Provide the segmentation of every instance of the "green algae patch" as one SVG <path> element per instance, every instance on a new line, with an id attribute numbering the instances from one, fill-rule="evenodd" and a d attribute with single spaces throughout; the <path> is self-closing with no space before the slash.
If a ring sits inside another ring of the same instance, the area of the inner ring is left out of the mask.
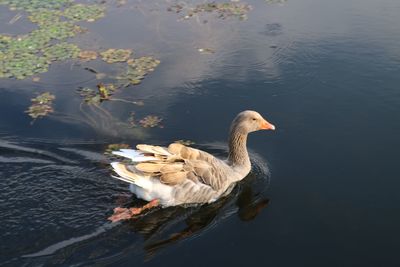
<path id="1" fill-rule="evenodd" d="M 52 103 L 55 98 L 55 96 L 48 92 L 46 92 L 41 94 L 36 97 L 31 99 L 32 104 L 31 105 L 26 112 L 31 117 L 34 119 L 40 118 L 45 116 L 54 111 L 52 107 Z"/>
<path id="2" fill-rule="evenodd" d="M 109 49 L 105 51 L 100 53 L 102 60 L 110 64 L 120 62 L 126 62 L 130 57 L 132 53 L 132 50 L 128 49 Z"/>
<path id="3" fill-rule="evenodd" d="M 71 20 L 78 21 L 84 21 L 93 22 L 105 16 L 105 9 L 103 6 L 97 5 L 93 5 L 75 4 L 65 9 L 62 15 L 67 18 Z"/>

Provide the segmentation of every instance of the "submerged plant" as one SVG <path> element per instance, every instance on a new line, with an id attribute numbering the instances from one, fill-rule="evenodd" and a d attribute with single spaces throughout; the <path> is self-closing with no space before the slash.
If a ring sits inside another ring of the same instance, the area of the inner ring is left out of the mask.
<path id="1" fill-rule="evenodd" d="M 43 117 L 54 111 L 52 107 L 52 103 L 55 98 L 56 97 L 48 92 L 46 92 L 41 94 L 36 97 L 31 99 L 32 104 L 28 109 L 26 112 L 31 118 L 36 119 L 42 117 Z"/>
<path id="2" fill-rule="evenodd" d="M 153 115 L 148 115 L 139 121 L 140 125 L 145 128 L 151 128 L 158 127 L 162 128 L 163 127 L 159 124 L 163 121 L 162 120 L 160 117 Z"/>

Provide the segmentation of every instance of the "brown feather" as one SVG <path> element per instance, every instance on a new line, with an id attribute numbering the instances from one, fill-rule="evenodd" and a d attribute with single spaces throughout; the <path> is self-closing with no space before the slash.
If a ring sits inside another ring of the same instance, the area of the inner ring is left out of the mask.
<path id="1" fill-rule="evenodd" d="M 183 163 L 173 163 L 171 164 L 167 164 L 163 166 L 160 170 L 160 172 L 164 173 L 175 172 L 182 171 L 183 169 Z"/>
<path id="2" fill-rule="evenodd" d="M 187 174 L 187 172 L 185 172 L 179 171 L 181 172 L 177 172 L 173 173 L 173 172 L 162 174 L 160 178 L 161 182 L 166 184 L 173 185 L 179 184 L 186 180 Z"/>
<path id="3" fill-rule="evenodd" d="M 161 169 L 167 165 L 167 163 L 140 163 L 136 165 L 135 164 L 136 169 L 142 171 L 142 172 L 146 172 L 151 173 L 160 172 Z"/>

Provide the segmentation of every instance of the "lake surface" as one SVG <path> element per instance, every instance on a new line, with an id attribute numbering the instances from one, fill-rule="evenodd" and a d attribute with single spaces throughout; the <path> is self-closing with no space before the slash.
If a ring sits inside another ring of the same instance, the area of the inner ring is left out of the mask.
<path id="1" fill-rule="evenodd" d="M 99 81 L 86 67 L 109 75 L 115 68 L 99 59 L 88 62 L 73 60 L 53 63 L 47 72 L 24 80 L 0 79 L 0 202 L 1 220 L 0 264 L 6 266 L 272 266 L 399 266 L 400 228 L 399 159 L 400 137 L 400 2 L 396 0 L 298 1 L 272 2 L 248 1 L 252 8 L 243 21 L 235 17 L 220 19 L 216 13 L 199 14 L 190 19 L 181 19 L 184 14 L 166 10 L 174 1 L 105 1 L 106 16 L 92 23 L 80 22 L 89 31 L 70 40 L 81 48 L 95 50 L 114 48 L 133 49 L 135 56 L 151 55 L 161 61 L 160 65 L 139 84 L 119 91 L 115 96 L 130 101 L 143 101 L 144 106 L 118 101 L 103 101 L 100 109 L 80 108 L 82 100 L 76 91 L 79 87 L 95 87 Z M 230 122 L 238 112 L 247 109 L 257 110 L 278 128 L 275 132 L 259 132 L 251 134 L 248 144 L 253 160 L 254 170 L 227 198 L 207 206 L 156 210 L 134 221 L 113 224 L 106 220 L 117 205 L 133 205 L 139 202 L 130 195 L 126 184 L 111 178 L 107 158 L 102 154 L 109 143 L 145 143 L 166 145 L 180 139 L 195 141 L 194 146 L 222 156 L 226 155 L 225 143 Z M 0 33 L 5 34 L 24 34 L 36 28 L 28 21 L 25 12 L 13 11 L 0 4 Z M 55 94 L 54 114 L 34 121 L 24 112 L 30 105 L 30 99 L 43 92 Z M 125 127 L 132 111 L 138 119 L 150 114 L 162 118 L 162 128 Z M 188 1 L 193 5 L 200 1 Z"/>

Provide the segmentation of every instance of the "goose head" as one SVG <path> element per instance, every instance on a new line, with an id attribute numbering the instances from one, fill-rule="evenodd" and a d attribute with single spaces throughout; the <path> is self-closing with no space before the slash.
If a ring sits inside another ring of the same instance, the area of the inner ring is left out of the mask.
<path id="1" fill-rule="evenodd" d="M 255 131 L 262 130 L 275 130 L 275 126 L 262 117 L 258 112 L 249 110 L 247 110 L 238 114 L 235 118 L 232 123 L 231 130 L 232 132 L 236 132 L 242 134 L 247 134 Z"/>

